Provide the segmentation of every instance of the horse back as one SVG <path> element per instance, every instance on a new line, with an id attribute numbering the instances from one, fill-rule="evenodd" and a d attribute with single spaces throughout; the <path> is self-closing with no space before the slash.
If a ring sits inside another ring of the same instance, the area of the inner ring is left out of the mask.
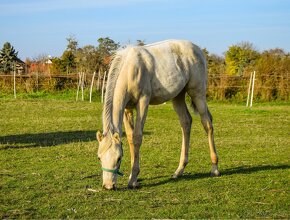
<path id="1" fill-rule="evenodd" d="M 188 41 L 174 40 L 170 40 L 166 41 L 139 47 L 132 47 L 123 52 L 126 56 L 123 64 L 125 74 L 126 74 L 129 87 L 127 91 L 130 91 L 133 97 L 137 99 L 141 91 L 149 95 L 150 95 L 150 104 L 159 104 L 172 99 L 178 95 L 183 89 L 194 89 L 205 90 L 206 78 L 206 63 L 202 51 L 195 45 Z"/>
<path id="2" fill-rule="evenodd" d="M 171 40 L 159 44 L 151 45 L 145 47 L 152 56 L 154 61 L 154 69 L 148 74 L 151 74 L 151 85 L 152 89 L 151 102 L 153 104 L 158 104 L 171 99 L 177 96 L 183 89 L 205 90 L 206 88 L 206 62 L 203 54 L 200 48 L 188 41 L 175 40 Z"/>

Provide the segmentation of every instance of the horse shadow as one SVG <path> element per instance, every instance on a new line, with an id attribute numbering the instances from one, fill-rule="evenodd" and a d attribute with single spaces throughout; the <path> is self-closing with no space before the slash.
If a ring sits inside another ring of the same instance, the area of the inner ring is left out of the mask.
<path id="1" fill-rule="evenodd" d="M 96 140 L 96 130 L 88 130 L 86 131 L 61 131 L 42 133 L 34 133 L 20 134 L 14 135 L 0 136 L 0 150 L 11 149 L 37 148 L 38 147 L 50 147 L 59 145 L 72 143 L 79 142 L 88 142 Z M 144 135 L 150 135 L 152 132 L 144 132 Z"/>
<path id="2" fill-rule="evenodd" d="M 62 144 L 67 144 L 75 142 L 88 142 L 96 140 L 96 131 L 90 130 L 85 131 L 62 131 L 42 133 L 35 133 L 21 134 L 4 136 L 0 136 L 0 150 L 11 149 L 36 148 L 37 147 L 50 147 Z"/>
<path id="3" fill-rule="evenodd" d="M 249 174 L 258 172 L 262 171 L 279 170 L 283 170 L 290 169 L 290 165 L 283 164 L 281 165 L 262 165 L 250 167 L 246 167 L 242 166 L 221 170 L 221 176 L 229 176 L 237 174 Z M 145 179 L 140 179 L 139 181 L 141 182 L 141 187 L 148 187 L 148 188 L 162 185 L 174 182 L 185 181 L 192 181 L 196 179 L 214 178 L 215 177 L 210 177 L 210 173 L 195 173 L 193 174 L 187 173 L 180 177 L 176 179 L 171 177 L 165 178 L 168 176 L 160 176 L 146 179 L 151 181 L 158 179 L 162 179 L 162 180 L 147 184 L 142 184 L 142 183 Z"/>

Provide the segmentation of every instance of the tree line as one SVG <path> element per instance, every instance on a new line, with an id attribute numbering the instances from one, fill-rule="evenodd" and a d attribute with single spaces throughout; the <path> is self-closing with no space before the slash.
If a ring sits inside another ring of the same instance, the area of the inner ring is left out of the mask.
<path id="1" fill-rule="evenodd" d="M 239 96 L 239 87 L 246 87 L 245 83 L 250 77 L 251 73 L 256 72 L 255 87 L 256 85 L 256 97 L 261 100 L 271 101 L 272 100 L 289 100 L 290 96 L 289 84 L 290 76 L 290 53 L 285 52 L 282 48 L 277 48 L 266 50 L 259 52 L 250 42 L 243 42 L 230 46 L 228 50 L 224 54 L 224 56 L 219 56 L 214 54 L 210 54 L 206 49 L 203 49 L 208 65 L 208 73 L 211 77 L 213 82 L 216 77 L 218 79 L 214 86 L 220 87 L 222 92 L 221 99 L 234 96 Z M 233 86 L 231 75 L 234 79 L 240 81 L 240 83 L 235 82 Z M 235 98 L 239 99 L 241 98 L 237 97 Z"/>
<path id="2" fill-rule="evenodd" d="M 276 99 L 289 100 L 289 84 L 290 62 L 290 54 L 279 48 L 270 49 L 260 52 L 249 42 L 243 42 L 230 46 L 223 56 L 210 53 L 206 48 L 203 49 L 208 65 L 208 77 L 220 79 L 213 82 L 214 86 L 219 87 L 225 87 L 231 85 L 227 80 L 231 77 L 249 77 L 252 71 L 256 71 L 256 86 L 261 91 L 259 95 L 261 99 L 268 100 Z M 88 73 L 99 72 L 103 73 L 108 70 L 110 62 L 116 50 L 121 47 L 120 43 L 116 42 L 108 37 L 97 39 L 97 46 L 91 45 L 87 45 L 83 47 L 79 47 L 78 42 L 73 36 L 67 37 L 67 46 L 60 57 L 51 57 L 48 65 L 48 57 L 44 55 L 40 56 L 34 60 L 26 59 L 26 63 L 28 71 L 52 75 L 65 74 L 70 74 L 80 72 L 84 72 Z M 10 74 L 16 66 L 12 63 L 19 62 L 18 53 L 10 43 L 6 42 L 0 52 L 0 73 Z M 237 92 L 232 88 L 224 92 L 222 96 L 230 96 L 237 95 Z M 135 44 L 141 46 L 145 45 L 145 40 L 137 40 Z M 235 87 L 244 86 L 244 80 L 241 80 L 240 84 Z M 40 68 L 32 68 L 36 63 Z"/>
<path id="3" fill-rule="evenodd" d="M 65 74 L 75 73 L 80 71 L 83 72 L 92 73 L 98 71 L 104 72 L 108 70 L 111 59 L 114 53 L 121 45 L 108 37 L 104 38 L 99 38 L 97 41 L 99 46 L 87 45 L 83 47 L 78 47 L 78 42 L 74 37 L 70 37 L 66 39 L 68 42 L 66 50 L 63 53 L 61 57 L 57 57 L 52 59 L 51 73 L 54 74 L 62 74 L 67 73 Z"/>
<path id="4" fill-rule="evenodd" d="M 289 72 L 290 53 L 285 52 L 282 48 L 276 48 L 260 52 L 249 42 L 243 42 L 230 46 L 223 56 L 210 53 L 205 47 L 203 50 L 207 60 L 208 66 L 208 75 L 224 75 L 237 76 L 246 75 L 255 69 L 260 72 L 270 75 L 282 75 Z M 90 73 L 101 70 L 104 71 L 108 70 L 111 59 L 116 50 L 121 47 L 120 43 L 116 42 L 108 37 L 97 39 L 97 46 L 91 45 L 87 45 L 83 47 L 78 47 L 78 41 L 73 36 L 67 37 L 67 46 L 66 48 L 60 57 L 53 57 L 51 58 L 46 55 L 41 55 L 38 57 L 33 59 L 27 58 L 25 62 L 28 68 L 34 63 L 45 64 L 49 58 L 51 59 L 50 74 L 68 74 L 82 71 Z M 14 63 L 19 61 L 18 54 L 12 45 L 8 42 L 5 42 L 0 52 L 0 72 L 3 73 L 8 74 L 12 72 L 14 67 Z M 135 44 L 141 46 L 145 45 L 145 40 L 137 40 Z"/>
<path id="5" fill-rule="evenodd" d="M 210 54 L 206 49 L 202 49 L 206 57 L 208 65 L 208 74 L 212 75 L 248 76 L 247 75 L 254 70 L 264 75 L 285 75 L 289 74 L 290 60 L 290 53 L 285 52 L 282 48 L 278 48 L 267 50 L 260 52 L 249 42 L 242 42 L 235 45 L 230 46 L 228 50 L 224 54 L 224 56 L 219 56 L 215 54 Z"/>

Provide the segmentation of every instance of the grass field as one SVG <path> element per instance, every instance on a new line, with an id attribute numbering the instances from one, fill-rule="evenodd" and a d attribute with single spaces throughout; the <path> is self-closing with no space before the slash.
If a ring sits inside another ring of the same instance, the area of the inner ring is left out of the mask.
<path id="1" fill-rule="evenodd" d="M 238 104 L 208 103 L 214 118 L 216 142 L 220 159 L 220 170 L 222 177 L 210 178 L 209 174 L 211 166 L 207 138 L 197 116 L 193 116 L 193 122 L 189 163 L 183 177 L 177 180 L 170 179 L 179 162 L 181 135 L 178 119 L 170 103 L 150 107 L 145 129 L 145 133 L 141 153 L 140 190 L 126 190 L 130 167 L 128 144 L 124 141 L 124 156 L 121 169 L 126 175 L 118 179 L 118 191 L 106 191 L 101 188 L 101 170 L 97 158 L 97 143 L 95 139 L 95 131 L 101 128 L 101 103 L 95 103 L 66 101 L 47 99 L 14 100 L 10 99 L 0 99 L 0 218 L 139 218 L 285 218 L 290 219 L 290 183 L 290 145 L 289 141 L 290 127 L 289 121 L 290 103 L 270 104 L 256 104 L 252 110 Z"/>

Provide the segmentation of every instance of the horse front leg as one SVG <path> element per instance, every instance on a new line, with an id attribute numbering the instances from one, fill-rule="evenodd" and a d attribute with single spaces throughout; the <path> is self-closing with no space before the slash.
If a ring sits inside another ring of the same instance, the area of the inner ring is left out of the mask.
<path id="1" fill-rule="evenodd" d="M 136 117 L 136 121 L 133 134 L 133 145 L 130 145 L 131 160 L 131 164 L 132 168 L 130 177 L 129 179 L 128 188 L 133 189 L 138 188 L 139 184 L 137 180 L 138 175 L 140 171 L 140 155 L 139 155 L 142 142 L 143 134 L 143 130 L 147 114 L 149 102 L 149 98 L 145 96 L 141 97 L 136 107 L 137 112 Z"/>
<path id="2" fill-rule="evenodd" d="M 137 178 L 137 176 L 139 172 L 139 166 L 137 161 L 139 161 L 139 157 L 138 159 L 139 154 L 137 151 L 136 143 L 134 140 L 134 118 L 133 111 L 130 109 L 125 109 L 124 116 L 124 120 L 123 118 L 128 143 L 130 148 L 131 160 L 131 171 L 132 169 L 129 179 L 130 184 L 129 182 L 128 188 L 134 188 L 138 187 Z"/>
<path id="3" fill-rule="evenodd" d="M 133 110 L 129 109 L 125 109 L 124 116 L 123 120 L 126 133 L 128 143 L 130 148 L 131 156 L 131 163 L 133 160 L 132 155 L 134 154 L 132 153 L 134 148 L 133 138 L 134 126 L 134 119 Z"/>

